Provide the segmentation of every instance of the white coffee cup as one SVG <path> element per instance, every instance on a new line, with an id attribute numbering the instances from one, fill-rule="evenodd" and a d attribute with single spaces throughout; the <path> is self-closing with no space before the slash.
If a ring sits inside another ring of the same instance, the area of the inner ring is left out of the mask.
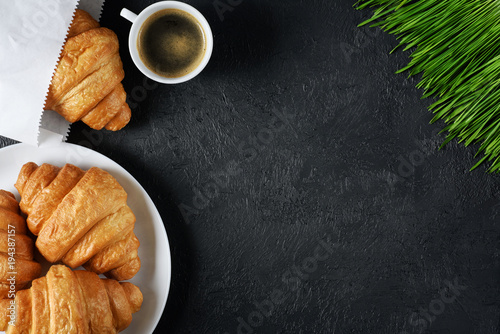
<path id="1" fill-rule="evenodd" d="M 145 75 L 151 79 L 161 83 L 172 84 L 182 83 L 191 79 L 198 75 L 205 67 L 208 63 L 212 53 L 213 47 L 213 35 L 209 24 L 202 14 L 196 9 L 188 4 L 176 1 L 160 1 L 149 6 L 143 10 L 137 15 L 124 7 L 119 15 L 133 23 L 130 31 L 128 44 L 130 53 L 133 61 L 139 70 Z M 189 73 L 183 76 L 174 78 L 170 78 L 162 76 L 152 71 L 144 64 L 139 55 L 137 44 L 140 30 L 144 22 L 153 14 L 163 9 L 176 9 L 184 11 L 192 15 L 200 24 L 204 33 L 206 51 L 199 65 Z"/>

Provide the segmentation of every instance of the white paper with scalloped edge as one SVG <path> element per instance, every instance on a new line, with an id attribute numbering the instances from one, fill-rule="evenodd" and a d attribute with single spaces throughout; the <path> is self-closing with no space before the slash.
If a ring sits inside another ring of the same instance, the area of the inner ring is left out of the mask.
<path id="1" fill-rule="evenodd" d="M 34 145 L 44 141 L 47 136 L 55 136 L 65 140 L 69 132 L 70 124 L 55 112 L 43 112 L 47 92 L 61 52 L 76 6 L 89 12 L 95 19 L 99 20 L 104 0 L 81 0 L 78 5 L 78 0 L 23 0 L 21 1 L 0 1 L 0 12 L 2 16 L 0 23 L 0 135 L 22 142 Z"/>

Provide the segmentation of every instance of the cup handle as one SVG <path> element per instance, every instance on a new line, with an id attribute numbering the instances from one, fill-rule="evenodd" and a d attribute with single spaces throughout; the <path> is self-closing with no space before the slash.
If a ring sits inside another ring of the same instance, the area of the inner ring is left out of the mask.
<path id="1" fill-rule="evenodd" d="M 137 15 L 129 10 L 125 8 L 123 8 L 120 13 L 121 16 L 133 23 L 137 17 Z"/>

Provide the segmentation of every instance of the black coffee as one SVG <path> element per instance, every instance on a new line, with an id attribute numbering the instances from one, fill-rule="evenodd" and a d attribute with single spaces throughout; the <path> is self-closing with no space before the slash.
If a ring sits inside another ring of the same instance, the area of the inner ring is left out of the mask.
<path id="1" fill-rule="evenodd" d="M 195 17 L 184 11 L 176 9 L 165 9 L 157 12 L 150 16 L 143 24 L 139 32 L 138 45 L 139 55 L 144 64 L 152 71 L 162 76 L 170 78 L 175 78 L 183 76 L 191 72 L 199 65 L 203 58 L 206 49 L 204 32 L 202 27 Z"/>

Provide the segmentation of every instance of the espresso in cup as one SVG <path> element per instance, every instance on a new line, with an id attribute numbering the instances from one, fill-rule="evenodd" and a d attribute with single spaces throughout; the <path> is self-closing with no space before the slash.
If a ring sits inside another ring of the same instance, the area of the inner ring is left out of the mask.
<path id="1" fill-rule="evenodd" d="M 204 58 L 207 47 L 205 33 L 202 26 L 194 16 L 187 12 L 179 9 L 169 8 L 155 12 L 145 20 L 140 29 L 137 41 L 137 47 L 140 58 L 146 67 L 153 72 L 163 77 L 170 78 L 178 78 L 187 75 L 198 67 Z"/>

